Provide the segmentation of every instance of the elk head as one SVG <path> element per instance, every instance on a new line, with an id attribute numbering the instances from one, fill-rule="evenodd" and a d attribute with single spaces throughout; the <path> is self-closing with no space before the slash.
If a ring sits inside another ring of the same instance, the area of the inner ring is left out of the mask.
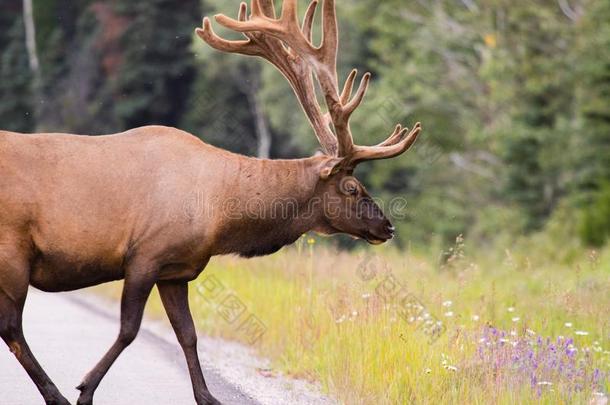
<path id="1" fill-rule="evenodd" d="M 365 161 L 391 158 L 402 154 L 412 146 L 421 131 L 421 126 L 418 122 L 412 130 L 398 125 L 386 140 L 375 146 L 361 146 L 354 143 L 350 125 L 350 117 L 363 101 L 371 79 L 371 73 L 364 74 L 354 95 L 354 84 L 358 74 L 357 70 L 352 70 L 340 93 L 337 71 L 338 27 L 334 0 L 323 0 L 323 38 L 320 46 L 313 45 L 312 34 L 313 24 L 319 0 L 313 0 L 308 7 L 302 24 L 298 23 L 297 0 L 284 0 L 281 15 L 277 16 L 273 0 L 251 0 L 251 14 L 245 3 L 241 3 L 237 20 L 221 14 L 215 16 L 216 21 L 223 26 L 243 34 L 245 39 L 232 41 L 224 39 L 215 34 L 207 17 L 203 21 L 203 27 L 196 30 L 198 36 L 215 49 L 226 52 L 261 57 L 274 65 L 288 80 L 309 120 L 325 156 L 319 168 L 319 181 L 315 193 L 324 204 L 324 218 L 313 230 L 324 233 L 343 233 L 362 238 L 373 244 L 382 243 L 393 237 L 394 228 L 360 182 L 353 177 L 354 167 Z M 323 112 L 316 94 L 314 77 L 318 82 L 324 96 L 327 112 Z"/>

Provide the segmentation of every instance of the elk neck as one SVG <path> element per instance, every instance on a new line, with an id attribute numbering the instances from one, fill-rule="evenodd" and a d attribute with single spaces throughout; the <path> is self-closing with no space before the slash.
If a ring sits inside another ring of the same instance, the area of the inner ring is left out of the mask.
<path id="1" fill-rule="evenodd" d="M 315 194 L 319 178 L 320 157 L 291 160 L 272 160 L 245 158 L 236 159 L 224 169 L 225 187 L 218 191 L 222 197 L 215 202 L 222 207 L 217 217 L 213 240 L 212 254 L 238 254 L 244 257 L 262 256 L 274 253 L 283 247 L 293 243 L 303 234 L 315 228 L 322 219 L 321 209 L 315 205 Z"/>

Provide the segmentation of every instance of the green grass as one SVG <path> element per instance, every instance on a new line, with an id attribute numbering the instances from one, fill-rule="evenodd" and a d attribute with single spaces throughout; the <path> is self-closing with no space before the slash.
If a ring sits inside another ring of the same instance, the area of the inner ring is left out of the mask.
<path id="1" fill-rule="evenodd" d="M 303 239 L 294 247 L 267 258 L 246 260 L 230 257 L 214 259 L 191 290 L 191 305 L 200 330 L 208 334 L 249 343 L 251 337 L 238 327 L 248 314 L 255 314 L 266 326 L 266 332 L 255 345 L 260 354 L 270 357 L 277 368 L 291 375 L 320 382 L 326 391 L 348 404 L 393 404 L 397 403 L 440 404 L 588 403 L 594 394 L 590 389 L 570 394 L 560 380 L 542 388 L 539 396 L 528 384 L 516 384 L 513 370 L 492 371 L 489 365 L 476 361 L 478 334 L 487 324 L 520 336 L 573 337 L 580 354 L 589 349 L 591 368 L 597 367 L 608 373 L 610 367 L 610 249 L 595 253 L 583 252 L 567 262 L 505 251 L 502 256 L 488 254 L 471 257 L 464 255 L 460 244 L 452 253 L 449 265 L 439 266 L 435 259 L 389 248 L 364 251 L 350 254 L 319 247 Z M 401 317 L 398 300 L 386 298 L 392 280 L 396 280 L 446 326 L 446 332 L 431 345 L 425 333 Z M 245 313 L 233 324 L 219 316 L 218 308 L 231 291 L 245 304 Z M 206 299 L 204 284 L 212 279 L 220 281 L 226 289 L 214 299 Z M 154 295 L 149 306 L 154 314 L 161 311 L 158 298 Z M 604 392 L 609 387 L 606 373 Z"/>

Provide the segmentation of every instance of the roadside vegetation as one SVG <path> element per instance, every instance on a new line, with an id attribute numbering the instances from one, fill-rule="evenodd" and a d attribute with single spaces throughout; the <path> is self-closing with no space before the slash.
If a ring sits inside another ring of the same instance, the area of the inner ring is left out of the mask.
<path id="1" fill-rule="evenodd" d="M 445 255 L 434 255 L 413 249 L 388 248 L 341 252 L 314 238 L 303 238 L 293 247 L 267 258 L 246 260 L 230 257 L 215 259 L 192 286 L 191 302 L 197 323 L 202 332 L 252 345 L 257 353 L 273 359 L 274 370 L 321 383 L 326 392 L 347 404 L 445 403 L 496 404 L 587 404 L 606 393 L 610 387 L 610 249 L 586 250 L 576 244 L 559 249 L 550 245 L 552 238 L 544 233 L 503 248 L 481 249 L 460 238 Z M 265 326 L 264 333 L 254 335 L 239 325 L 250 315 L 255 315 Z M 231 295 L 244 305 L 241 315 L 232 323 L 226 320 Z M 148 312 L 153 316 L 164 316 L 158 296 L 152 296 Z M 441 336 L 432 336 L 424 324 L 426 319 L 442 323 Z M 109 291 L 119 297 L 119 285 Z"/>

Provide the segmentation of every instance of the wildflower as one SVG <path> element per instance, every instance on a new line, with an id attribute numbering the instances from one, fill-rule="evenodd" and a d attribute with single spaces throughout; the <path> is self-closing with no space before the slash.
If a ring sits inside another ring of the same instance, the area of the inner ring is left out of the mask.
<path id="1" fill-rule="evenodd" d="M 433 371 L 429 368 L 427 368 L 424 370 L 426 374 L 429 374 Z"/>
<path id="2" fill-rule="evenodd" d="M 515 311 L 515 308 L 513 307 L 509 307 L 508 306 L 507 311 L 511 313 Z"/>
<path id="3" fill-rule="evenodd" d="M 571 322 L 567 322 L 563 325 L 567 328 L 572 328 L 573 324 Z"/>
<path id="4" fill-rule="evenodd" d="M 472 320 L 476 322 L 477 321 L 479 321 L 480 317 L 477 315 L 472 315 Z"/>
<path id="5" fill-rule="evenodd" d="M 553 385 L 552 382 L 546 381 L 541 381 L 536 384 L 539 386 L 551 386 Z"/>
<path id="6" fill-rule="evenodd" d="M 526 329 L 526 333 L 529 335 L 534 336 L 536 334 L 533 330 L 529 329 Z"/>
<path id="7" fill-rule="evenodd" d="M 453 317 L 454 314 L 453 311 L 449 311 L 445 313 L 444 316 L 447 317 Z"/>
<path id="8" fill-rule="evenodd" d="M 455 366 L 451 365 L 448 365 L 444 366 L 445 369 L 451 371 L 455 372 L 459 369 Z"/>
<path id="9" fill-rule="evenodd" d="M 579 330 L 575 332 L 576 335 L 581 336 L 587 336 L 589 333 L 585 331 L 584 331 Z"/>
<path id="10" fill-rule="evenodd" d="M 367 293 L 363 294 L 362 295 L 362 299 L 367 300 L 371 297 L 371 294 Z"/>
<path id="11" fill-rule="evenodd" d="M 338 324 L 340 324 L 345 321 L 345 317 L 343 314 L 341 317 L 334 321 Z"/>
<path id="12" fill-rule="evenodd" d="M 520 319 L 520 317 L 513 317 L 512 320 L 512 322 L 518 322 Z"/>
<path id="13" fill-rule="evenodd" d="M 441 304 L 445 307 L 451 307 L 452 305 L 452 301 L 450 300 L 446 300 L 448 301 L 445 301 Z"/>
<path id="14" fill-rule="evenodd" d="M 355 317 L 359 314 L 358 313 L 357 311 L 353 311 L 352 314 L 353 317 Z"/>

